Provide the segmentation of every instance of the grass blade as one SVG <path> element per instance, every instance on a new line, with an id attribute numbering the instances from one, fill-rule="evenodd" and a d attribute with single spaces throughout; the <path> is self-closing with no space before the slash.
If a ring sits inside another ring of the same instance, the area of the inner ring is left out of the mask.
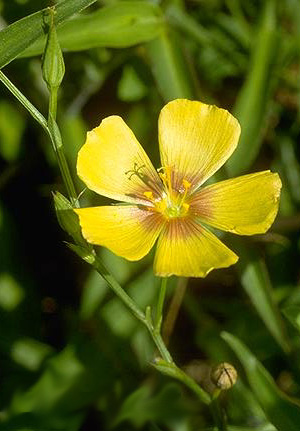
<path id="1" fill-rule="evenodd" d="M 178 98 L 184 98 L 193 99 L 193 88 L 192 79 L 189 79 L 189 70 L 180 48 L 180 38 L 178 41 L 176 33 L 166 29 L 159 37 L 148 43 L 147 50 L 151 65 L 151 68 L 159 90 L 165 101 L 169 101 Z"/>
<path id="2" fill-rule="evenodd" d="M 237 267 L 239 273 L 242 286 L 246 292 L 260 317 L 264 322 L 266 326 L 277 342 L 286 353 L 290 351 L 290 346 L 285 331 L 284 322 L 283 322 L 278 308 L 272 293 L 272 288 L 266 265 L 255 249 L 245 245 L 242 241 L 235 240 L 235 249 L 240 257 Z"/>
<path id="3" fill-rule="evenodd" d="M 256 43 L 253 45 L 251 65 L 248 75 L 236 101 L 234 112 L 241 124 L 242 133 L 238 147 L 227 163 L 226 167 L 230 175 L 236 175 L 246 171 L 250 168 L 258 153 L 262 142 L 262 131 L 269 100 L 270 96 L 270 83 L 273 72 L 272 67 L 278 48 L 278 44 L 276 22 L 276 3 L 272 0 L 268 0 L 265 5 Z"/>

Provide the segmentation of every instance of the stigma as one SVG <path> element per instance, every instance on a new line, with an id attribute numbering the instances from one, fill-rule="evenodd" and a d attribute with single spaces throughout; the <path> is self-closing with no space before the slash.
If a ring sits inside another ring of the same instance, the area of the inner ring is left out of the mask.
<path id="1" fill-rule="evenodd" d="M 154 196 L 153 191 L 145 191 L 144 194 L 148 201 L 150 201 L 152 205 L 148 207 L 149 210 L 158 212 L 162 214 L 167 220 L 178 218 L 186 217 L 188 214 L 190 205 L 186 201 L 188 196 L 188 192 L 192 185 L 190 182 L 185 179 L 182 180 L 182 184 L 179 190 L 174 188 L 172 182 L 172 167 L 163 167 L 158 170 L 159 176 L 162 182 L 163 188 L 162 192 L 160 196 Z"/>

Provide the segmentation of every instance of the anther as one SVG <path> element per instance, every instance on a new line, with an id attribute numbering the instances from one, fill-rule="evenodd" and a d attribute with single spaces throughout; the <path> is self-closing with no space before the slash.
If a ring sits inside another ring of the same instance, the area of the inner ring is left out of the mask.
<path id="1" fill-rule="evenodd" d="M 186 203 L 183 203 L 182 206 L 184 209 L 186 214 L 188 212 L 190 205 Z"/>
<path id="2" fill-rule="evenodd" d="M 184 178 L 182 182 L 183 184 L 183 186 L 186 191 L 190 188 L 192 184 L 186 180 Z"/>
<path id="3" fill-rule="evenodd" d="M 185 199 L 187 195 L 187 193 L 190 188 L 192 184 L 188 181 L 184 179 L 183 179 L 182 183 L 184 190 L 183 194 L 182 194 L 180 203 L 186 210 L 187 211 L 189 207 L 189 205 L 185 203 L 184 202 Z"/>
<path id="4" fill-rule="evenodd" d="M 154 199 L 153 192 L 151 191 L 146 191 L 143 193 L 145 197 L 151 201 L 155 200 Z"/>
<path id="5" fill-rule="evenodd" d="M 157 170 L 162 181 L 166 189 L 167 190 L 168 190 L 170 198 L 172 195 L 172 167 L 168 166 L 166 167 L 162 167 Z M 160 172 L 162 169 L 163 173 Z"/>

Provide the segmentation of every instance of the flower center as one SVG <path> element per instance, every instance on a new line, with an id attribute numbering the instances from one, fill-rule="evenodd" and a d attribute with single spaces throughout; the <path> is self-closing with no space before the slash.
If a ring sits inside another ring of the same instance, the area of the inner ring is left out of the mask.
<path id="1" fill-rule="evenodd" d="M 143 193 L 151 202 L 154 206 L 153 210 L 162 213 L 168 220 L 174 218 L 178 218 L 183 217 L 187 215 L 189 209 L 189 205 L 186 201 L 187 194 L 189 189 L 190 189 L 191 185 L 187 180 L 183 179 L 182 184 L 179 191 L 172 187 L 172 167 L 163 167 L 158 170 L 158 172 L 163 184 L 163 191 L 161 197 L 155 198 L 152 191 L 147 191 Z"/>

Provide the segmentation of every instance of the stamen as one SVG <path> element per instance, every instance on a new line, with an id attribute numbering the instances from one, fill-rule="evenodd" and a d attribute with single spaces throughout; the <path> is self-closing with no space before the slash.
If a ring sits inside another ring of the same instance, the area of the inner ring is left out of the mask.
<path id="1" fill-rule="evenodd" d="M 186 214 L 188 212 L 190 205 L 186 203 L 183 203 L 182 206 L 184 209 Z"/>
<path id="2" fill-rule="evenodd" d="M 183 183 L 184 192 L 181 198 L 180 203 L 182 206 L 187 205 L 189 205 L 183 203 L 187 195 L 187 193 L 190 188 L 192 184 L 186 180 L 184 179 L 183 178 L 182 185 Z"/>
<path id="3" fill-rule="evenodd" d="M 184 178 L 183 180 L 183 187 L 184 187 L 186 191 L 190 188 L 192 184 L 186 180 Z"/>
<path id="4" fill-rule="evenodd" d="M 138 166 L 138 165 L 135 161 L 134 165 L 134 169 L 126 171 L 125 174 L 126 175 L 128 175 L 128 179 L 131 180 L 131 179 L 135 174 L 138 177 L 143 181 L 143 177 L 142 175 L 139 171 L 145 168 L 145 165 Z"/>
<path id="5" fill-rule="evenodd" d="M 143 193 L 146 198 L 153 202 L 154 200 L 153 192 L 151 191 L 146 191 Z"/>
<path id="6" fill-rule="evenodd" d="M 169 197 L 171 197 L 173 193 L 172 186 L 172 167 L 168 166 L 166 167 L 162 167 L 157 170 L 162 181 L 165 187 L 169 194 Z M 164 172 L 162 173 L 159 171 L 163 170 Z"/>

